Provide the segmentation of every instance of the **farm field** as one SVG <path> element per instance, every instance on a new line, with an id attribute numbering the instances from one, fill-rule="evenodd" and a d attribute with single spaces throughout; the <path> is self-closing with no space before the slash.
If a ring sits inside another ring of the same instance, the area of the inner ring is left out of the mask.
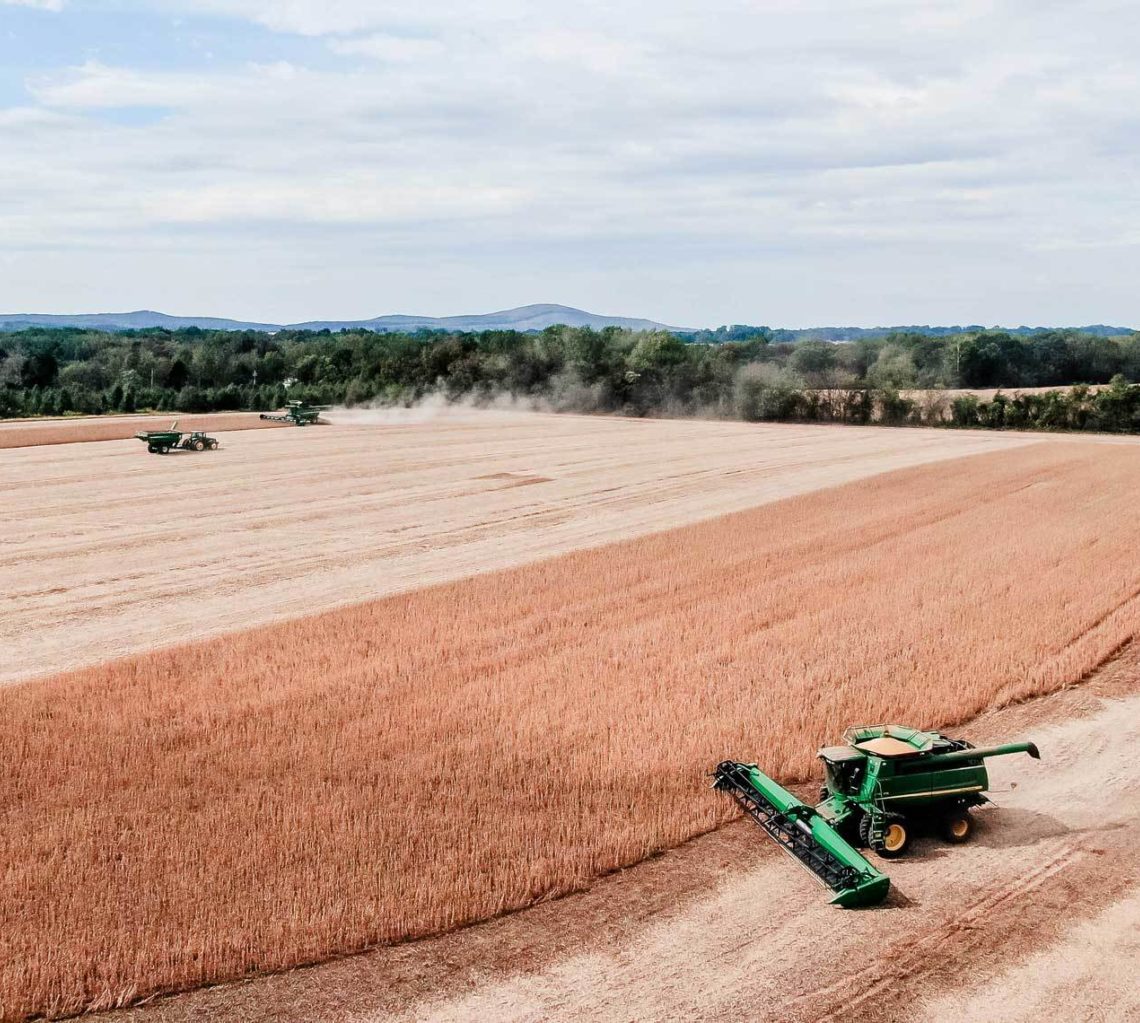
<path id="1" fill-rule="evenodd" d="M 958 397 L 973 396 L 985 401 L 991 401 L 999 392 L 1008 397 L 1020 394 L 1025 395 L 1043 394 L 1056 391 L 1066 393 L 1073 389 L 1073 385 L 1060 385 L 1058 386 L 987 388 L 956 388 L 906 389 L 900 392 L 901 396 L 908 398 L 933 398 L 942 396 L 950 400 Z M 1103 384 L 1084 385 L 1090 393 L 1095 393 L 1108 386 Z"/>
<path id="2" fill-rule="evenodd" d="M 332 413 L 334 426 L 261 430 L 222 438 L 222 451 L 151 456 L 137 440 L 14 449 L 0 453 L 0 502 L 20 513 L 0 545 L 0 590 L 9 600 L 0 624 L 0 682 L 39 675 L 144 649 L 243 628 L 674 526 L 902 467 L 1024 444 L 1025 438 L 998 434 L 631 420 L 501 413 L 460 413 L 432 418 L 416 413 Z M 21 427 L 0 424 L 0 447 L 6 432 Z"/>
<path id="3" fill-rule="evenodd" d="M 5 1019 L 40 1008 L 68 1011 L 326 957 L 332 953 L 443 930 L 583 886 L 602 873 L 724 823 L 729 807 L 708 792 L 706 772 L 726 754 L 756 756 L 766 770 L 788 780 L 809 777 L 815 748 L 855 719 L 960 723 L 991 705 L 1041 694 L 1079 680 L 1131 638 L 1138 625 L 1140 447 L 1049 442 L 902 470 L 666 532 L 178 648 L 151 652 L 0 692 L 8 727 L 0 736 L 6 808 L 0 917 L 0 991 Z"/>
<path id="4" fill-rule="evenodd" d="M 762 1004 L 767 1018 L 795 1023 L 897 1023 L 901 1004 L 906 1014 L 990 1023 L 998 1005 L 1003 1023 L 1037 1023 L 1040 1019 L 1129 1023 L 1140 1016 L 1140 991 L 1132 982 L 1140 968 L 1140 764 L 1132 753 L 1140 739 L 1140 650 L 1134 644 L 1082 686 L 980 716 L 959 731 L 982 743 L 1032 738 L 1044 751 L 1039 763 L 1022 757 L 991 761 L 997 805 L 978 814 L 979 831 L 971 844 L 950 851 L 936 839 L 923 839 L 911 855 L 889 865 L 895 892 L 881 911 L 843 914 L 828 905 L 820 888 L 745 821 L 734 822 L 636 867 L 605 877 L 584 892 L 425 941 L 381 948 L 307 969 L 193 992 L 100 1019 L 99 1023 L 306 1023 L 349 1019 L 366 1023 L 456 1023 L 479 1019 L 521 1023 L 544 1019 L 622 1023 L 631 1017 L 725 1023 L 753 1018 Z"/>
<path id="5" fill-rule="evenodd" d="M 257 412 L 237 412 L 233 413 L 191 414 L 177 413 L 0 421 L 0 449 L 114 440 L 133 438 L 137 432 L 164 429 L 175 419 L 183 431 L 240 431 L 281 427 L 283 424 L 260 420 Z"/>

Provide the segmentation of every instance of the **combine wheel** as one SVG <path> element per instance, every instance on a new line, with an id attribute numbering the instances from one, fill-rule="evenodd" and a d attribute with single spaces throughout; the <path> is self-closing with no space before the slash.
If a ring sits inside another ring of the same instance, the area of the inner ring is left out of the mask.
<path id="1" fill-rule="evenodd" d="M 968 811 L 963 809 L 953 811 L 945 816 L 942 823 L 943 838 L 950 844 L 960 844 L 966 842 L 974 832 L 974 819 Z"/>
<path id="2" fill-rule="evenodd" d="M 870 815 L 863 815 L 859 825 L 859 836 L 862 846 L 871 848 L 881 857 L 889 859 L 901 857 L 908 850 L 912 837 L 912 825 L 908 820 L 900 815 L 890 815 L 882 822 L 880 835 L 874 834 Z"/>
<path id="3" fill-rule="evenodd" d="M 896 858 L 902 856 L 909 847 L 911 839 L 911 825 L 904 817 L 891 817 L 886 823 L 881 846 L 877 851 L 879 855 L 885 858 Z"/>

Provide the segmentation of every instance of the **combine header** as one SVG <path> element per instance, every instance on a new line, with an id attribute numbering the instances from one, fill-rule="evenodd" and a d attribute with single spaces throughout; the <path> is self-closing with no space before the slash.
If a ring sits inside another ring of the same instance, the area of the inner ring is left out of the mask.
<path id="1" fill-rule="evenodd" d="M 289 423 L 299 426 L 321 424 L 320 413 L 331 406 L 317 405 L 310 405 L 299 400 L 288 402 L 286 408 L 277 413 L 263 413 L 258 417 L 262 420 Z"/>
<path id="2" fill-rule="evenodd" d="M 885 859 L 901 856 L 909 846 L 916 826 L 936 824 L 950 843 L 964 843 L 973 831 L 972 808 L 986 803 L 989 783 L 984 761 L 986 757 L 1024 752 L 1039 760 L 1038 748 L 1032 743 L 1015 743 L 979 749 L 964 741 L 897 725 L 851 727 L 843 736 L 846 745 L 822 748 L 818 754 L 824 765 L 825 781 L 817 807 L 806 805 L 751 764 L 723 761 L 714 772 L 714 788 L 727 792 L 764 831 L 835 893 L 832 903 L 848 908 L 881 903 L 889 889 L 889 879 L 859 853 L 857 846 L 869 847 Z"/>

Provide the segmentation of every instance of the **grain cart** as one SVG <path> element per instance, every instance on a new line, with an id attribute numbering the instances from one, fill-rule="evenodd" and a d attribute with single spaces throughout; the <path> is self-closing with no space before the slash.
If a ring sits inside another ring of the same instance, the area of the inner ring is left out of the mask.
<path id="1" fill-rule="evenodd" d="M 169 430 L 140 432 L 136 434 L 137 438 L 147 444 L 148 451 L 152 453 L 165 454 L 176 448 L 198 451 L 218 449 L 219 441 L 199 431 L 184 433 L 177 430 L 178 420 L 174 420 Z"/>
<path id="2" fill-rule="evenodd" d="M 321 424 L 320 413 L 331 406 L 311 405 L 298 400 L 288 402 L 284 410 L 276 413 L 263 413 L 258 416 L 262 420 L 289 423 L 299 426 Z"/>
<path id="3" fill-rule="evenodd" d="M 885 859 L 901 856 L 908 849 L 917 828 L 936 826 L 949 843 L 966 842 L 974 828 L 970 810 L 987 802 L 988 776 L 984 761 L 987 757 L 1025 752 L 1037 760 L 1041 754 L 1031 741 L 977 749 L 967 741 L 898 725 L 874 725 L 849 728 L 843 735 L 844 744 L 821 748 L 817 754 L 824 767 L 825 781 L 815 808 L 804 803 L 760 771 L 756 765 L 724 760 L 715 770 L 713 787 L 728 793 L 761 828 L 835 893 L 832 903 L 846 907 L 873 905 L 886 897 L 890 880 L 859 853 L 858 847 L 868 847 Z"/>

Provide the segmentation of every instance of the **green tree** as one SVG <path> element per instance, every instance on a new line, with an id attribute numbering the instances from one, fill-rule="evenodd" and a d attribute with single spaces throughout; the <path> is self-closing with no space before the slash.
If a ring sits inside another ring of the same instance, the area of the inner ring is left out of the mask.
<path id="1" fill-rule="evenodd" d="M 805 379 L 813 387 L 825 386 L 831 379 L 838 365 L 835 344 L 828 342 L 816 342 L 810 341 L 796 344 L 789 360 L 790 368 Z"/>
<path id="2" fill-rule="evenodd" d="M 643 335 L 637 342 L 626 360 L 629 368 L 638 373 L 652 372 L 662 374 L 686 361 L 687 347 L 684 342 L 675 336 L 662 331 L 656 331 Z"/>
<path id="3" fill-rule="evenodd" d="M 30 353 L 24 360 L 21 371 L 23 385 L 28 388 L 47 387 L 54 385 L 60 368 L 56 359 L 50 352 L 41 352 Z"/>

